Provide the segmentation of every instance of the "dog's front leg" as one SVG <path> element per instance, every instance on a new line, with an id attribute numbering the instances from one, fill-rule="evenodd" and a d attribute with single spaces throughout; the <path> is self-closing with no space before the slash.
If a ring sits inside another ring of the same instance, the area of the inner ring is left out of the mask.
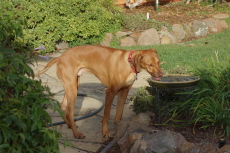
<path id="1" fill-rule="evenodd" d="M 118 91 L 113 90 L 109 88 L 107 88 L 106 93 L 105 104 L 104 111 L 104 115 L 102 121 L 102 136 L 105 138 L 109 138 L 110 136 L 109 130 L 108 127 L 108 122 L 110 115 L 111 108 L 113 101 L 114 98 L 117 92 Z"/>
<path id="2" fill-rule="evenodd" d="M 129 86 L 119 91 L 121 92 L 118 93 L 118 97 L 116 111 L 116 115 L 114 121 L 115 125 L 119 120 L 121 120 L 123 112 L 125 101 L 126 103 L 127 96 L 129 91 L 132 86 L 132 85 Z"/>

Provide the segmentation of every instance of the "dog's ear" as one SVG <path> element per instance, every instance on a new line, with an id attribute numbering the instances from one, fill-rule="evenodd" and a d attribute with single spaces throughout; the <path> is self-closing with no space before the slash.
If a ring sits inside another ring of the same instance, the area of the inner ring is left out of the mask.
<path id="1" fill-rule="evenodd" d="M 140 54 L 136 54 L 138 55 L 134 55 L 132 58 L 133 63 L 136 70 L 136 72 L 140 72 L 142 67 L 141 66 L 141 59 L 144 57 Z"/>

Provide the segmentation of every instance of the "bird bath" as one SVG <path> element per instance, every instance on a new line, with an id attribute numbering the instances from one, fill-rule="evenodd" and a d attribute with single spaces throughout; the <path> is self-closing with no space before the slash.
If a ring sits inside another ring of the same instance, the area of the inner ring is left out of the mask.
<path id="1" fill-rule="evenodd" d="M 156 100 L 158 107 L 158 119 L 159 125 L 161 122 L 161 115 L 160 100 L 159 96 L 160 89 L 169 89 L 176 88 L 174 89 L 181 88 L 188 88 L 188 90 L 192 90 L 197 84 L 199 82 L 200 78 L 197 76 L 183 75 L 171 74 L 169 75 L 164 75 L 160 80 L 156 80 L 153 78 L 150 79 L 150 80 L 156 88 Z M 188 124 L 188 110 L 186 113 L 186 124 Z M 189 94 L 187 96 L 189 99 Z M 186 107 L 188 108 L 187 105 Z"/>
<path id="2" fill-rule="evenodd" d="M 151 80 L 153 83 L 153 85 L 159 88 L 180 88 L 191 87 L 196 86 L 200 79 L 198 76 L 183 75 L 171 74 L 169 75 L 164 75 L 160 80 L 156 80 L 152 78 Z"/>

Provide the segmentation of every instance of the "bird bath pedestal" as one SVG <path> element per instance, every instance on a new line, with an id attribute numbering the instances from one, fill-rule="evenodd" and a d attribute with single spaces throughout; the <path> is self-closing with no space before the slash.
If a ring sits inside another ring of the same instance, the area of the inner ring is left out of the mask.
<path id="1" fill-rule="evenodd" d="M 161 122 L 161 117 L 160 100 L 159 95 L 160 89 L 177 89 L 188 88 L 188 90 L 192 90 L 197 84 L 199 82 L 200 78 L 196 76 L 184 75 L 171 74 L 169 75 L 165 75 L 160 79 L 162 80 L 156 80 L 152 78 L 150 80 L 152 83 L 156 88 L 156 100 L 158 107 L 158 119 L 159 125 Z M 186 112 L 186 124 L 188 124 L 188 109 Z"/>

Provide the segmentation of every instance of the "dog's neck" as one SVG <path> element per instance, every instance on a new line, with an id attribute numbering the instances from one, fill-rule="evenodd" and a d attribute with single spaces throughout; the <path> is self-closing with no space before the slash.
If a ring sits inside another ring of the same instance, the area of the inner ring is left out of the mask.
<path id="1" fill-rule="evenodd" d="M 137 72 L 136 68 L 134 66 L 132 59 L 132 55 L 134 52 L 134 50 L 133 50 L 129 52 L 128 57 L 128 61 L 133 72 L 134 74 L 135 72 L 135 80 L 137 80 L 137 74 L 140 72 Z"/>

